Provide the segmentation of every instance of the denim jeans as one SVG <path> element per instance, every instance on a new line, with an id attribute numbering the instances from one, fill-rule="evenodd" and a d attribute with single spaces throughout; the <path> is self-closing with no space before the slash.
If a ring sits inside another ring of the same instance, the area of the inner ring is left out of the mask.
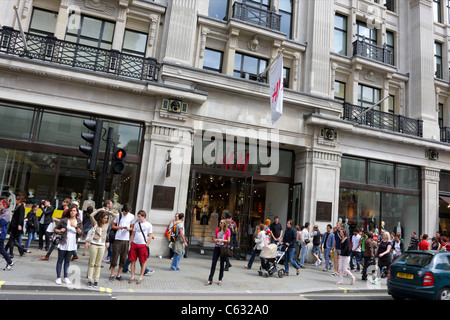
<path id="1" fill-rule="evenodd" d="M 0 255 L 2 255 L 7 263 L 10 264 L 12 264 L 12 261 L 10 257 L 5 249 L 4 244 L 4 239 L 0 239 Z"/>
<path id="2" fill-rule="evenodd" d="M 61 273 L 63 262 L 64 264 L 64 278 L 68 278 L 68 270 L 70 263 L 70 261 L 75 251 L 67 251 L 58 249 L 58 258 L 57 262 L 56 267 L 57 278 L 61 278 Z"/>
<path id="3" fill-rule="evenodd" d="M 178 253 L 174 252 L 174 255 L 172 260 L 171 269 L 172 270 L 174 271 L 179 270 L 178 266 L 180 262 L 184 255 L 185 251 L 183 251 L 183 252 L 180 256 Z"/>
<path id="4" fill-rule="evenodd" d="M 255 250 L 252 250 L 251 256 L 247 266 L 250 270 L 252 266 L 255 258 L 257 254 L 259 256 L 261 252 L 261 250 L 253 249 Z M 261 262 L 261 266 L 263 265 L 265 260 L 264 258 L 260 258 Z"/>
<path id="5" fill-rule="evenodd" d="M 295 247 L 292 247 L 291 249 L 290 247 L 286 253 L 285 260 L 285 271 L 287 275 L 289 272 L 289 264 L 290 262 L 295 269 L 299 269 L 300 267 L 294 259 L 295 253 Z"/>
<path id="6" fill-rule="evenodd" d="M 350 269 L 352 270 L 354 269 L 353 258 L 354 257 L 355 257 L 356 263 L 357 271 L 360 271 L 360 263 L 362 260 L 362 253 L 360 252 L 351 251 L 350 258 Z"/>
<path id="7" fill-rule="evenodd" d="M 220 259 L 219 281 L 222 281 L 224 273 L 226 258 L 220 256 L 220 246 L 219 248 L 218 246 L 214 248 L 212 260 L 211 268 L 209 276 L 209 281 L 212 282 L 218 260 Z"/>
<path id="8" fill-rule="evenodd" d="M 25 249 L 29 249 L 29 247 L 32 241 L 34 241 L 36 238 L 37 237 L 36 232 L 28 232 L 28 238 Z"/>
<path id="9" fill-rule="evenodd" d="M 307 257 L 309 249 L 309 248 L 308 244 L 304 245 L 302 241 L 302 247 L 300 261 L 300 266 L 303 266 Z"/>
<path id="10" fill-rule="evenodd" d="M 331 255 L 331 248 L 325 248 L 324 251 L 324 258 L 326 262 L 325 265 L 325 267 L 328 271 L 331 266 L 330 253 Z"/>

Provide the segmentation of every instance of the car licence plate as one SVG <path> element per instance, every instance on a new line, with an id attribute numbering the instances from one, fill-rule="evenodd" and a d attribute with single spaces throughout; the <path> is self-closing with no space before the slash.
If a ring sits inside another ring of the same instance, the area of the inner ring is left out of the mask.
<path id="1" fill-rule="evenodd" d="M 413 274 L 405 273 L 399 273 L 401 272 L 397 273 L 397 277 L 399 278 L 410 279 L 414 279 L 414 275 Z"/>

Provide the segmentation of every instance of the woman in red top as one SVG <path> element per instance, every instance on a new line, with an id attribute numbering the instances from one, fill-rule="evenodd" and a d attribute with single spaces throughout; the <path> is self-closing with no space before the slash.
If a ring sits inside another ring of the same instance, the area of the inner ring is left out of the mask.
<path id="1" fill-rule="evenodd" d="M 419 250 L 430 250 L 430 243 L 426 240 L 428 239 L 428 235 L 426 234 L 424 234 L 422 238 L 422 241 L 419 242 L 418 247 Z"/>
<path id="2" fill-rule="evenodd" d="M 219 280 L 218 285 L 221 286 L 222 284 L 222 280 L 224 273 L 226 258 L 220 255 L 220 248 L 223 246 L 228 245 L 230 241 L 231 233 L 228 228 L 225 220 L 221 220 L 220 223 L 219 228 L 216 229 L 215 234 L 215 246 L 213 254 L 211 269 L 209 279 L 205 285 L 212 285 L 213 278 L 215 271 L 217 262 L 220 256 L 220 265 Z"/>

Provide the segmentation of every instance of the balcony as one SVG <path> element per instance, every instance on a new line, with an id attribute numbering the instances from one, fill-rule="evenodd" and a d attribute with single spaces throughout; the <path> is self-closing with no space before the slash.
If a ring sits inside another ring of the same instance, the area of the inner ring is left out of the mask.
<path id="1" fill-rule="evenodd" d="M 423 121 L 409 118 L 402 116 L 375 110 L 371 110 L 364 114 L 364 112 L 367 108 L 346 103 L 344 103 L 343 115 L 342 118 L 344 119 L 361 125 L 379 129 L 387 130 L 393 132 L 420 137 L 423 137 Z"/>
<path id="2" fill-rule="evenodd" d="M 364 37 L 360 39 L 356 40 L 353 44 L 353 56 L 357 56 L 366 58 L 389 65 L 393 65 L 392 60 L 392 55 L 391 51 L 387 49 L 386 45 L 382 46 L 378 46 L 370 43 L 366 41 Z"/>
<path id="3" fill-rule="evenodd" d="M 61 40 L 51 36 L 40 36 L 27 33 L 25 35 L 28 50 L 26 51 L 20 32 L 9 27 L 4 27 L 0 32 L 0 53 L 33 59 L 78 69 L 108 74 L 116 76 L 145 81 L 157 82 L 158 71 L 160 67 L 155 58 L 145 58 L 122 53 L 115 50 L 107 50 L 78 44 Z"/>
<path id="4" fill-rule="evenodd" d="M 444 127 L 440 127 L 440 140 L 441 142 L 450 143 L 450 127 L 446 127 L 446 126 Z"/>
<path id="5" fill-rule="evenodd" d="M 278 31 L 280 31 L 281 21 L 281 15 L 277 14 L 274 10 L 270 11 L 265 10 L 248 4 L 245 1 L 241 2 L 235 2 L 233 6 L 233 18 L 263 27 Z"/>

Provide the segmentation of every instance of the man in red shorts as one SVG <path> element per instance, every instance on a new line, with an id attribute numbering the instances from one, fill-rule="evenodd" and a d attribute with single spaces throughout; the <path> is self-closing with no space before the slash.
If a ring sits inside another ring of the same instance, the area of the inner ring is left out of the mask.
<path id="1" fill-rule="evenodd" d="M 139 259 L 141 270 L 139 280 L 135 283 L 140 284 L 142 281 L 143 277 L 146 266 L 146 262 L 149 256 L 149 245 L 152 239 L 152 224 L 146 221 L 146 213 L 144 210 L 140 210 L 137 214 L 137 221 L 134 226 L 130 240 L 131 244 L 128 256 L 129 261 L 131 261 L 131 278 L 128 283 L 132 284 L 131 283 L 135 281 L 135 268 L 137 259 Z"/>

